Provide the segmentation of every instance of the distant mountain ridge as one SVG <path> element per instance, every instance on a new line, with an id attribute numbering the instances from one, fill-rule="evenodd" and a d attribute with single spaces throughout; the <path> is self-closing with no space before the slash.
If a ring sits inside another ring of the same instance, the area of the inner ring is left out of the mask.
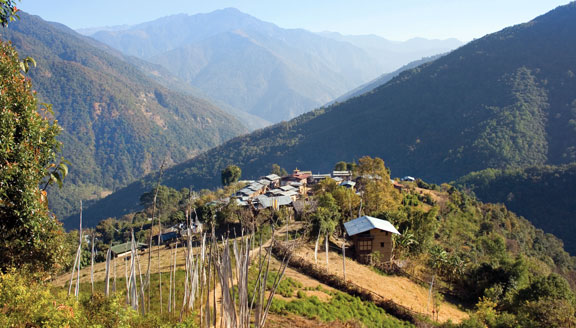
<path id="1" fill-rule="evenodd" d="M 121 187 L 148 173 L 156 171 L 164 160 L 167 165 L 178 163 L 246 131 L 238 121 L 215 106 L 206 101 L 170 91 L 146 77 L 133 65 L 94 46 L 95 41 L 82 36 L 60 24 L 49 23 L 36 16 L 32 16 L 22 12 L 19 20 L 0 32 L 0 38 L 11 41 L 21 57 L 32 56 L 39 65 L 29 71 L 33 86 L 42 101 L 52 104 L 56 118 L 63 129 L 59 139 L 63 142 L 63 156 L 71 162 L 69 175 L 63 189 L 50 191 L 50 205 L 59 216 L 69 215 L 78 209 L 80 200 L 96 199 Z"/>
<path id="2" fill-rule="evenodd" d="M 382 157 L 395 176 L 411 175 L 433 182 L 451 181 L 470 172 L 490 168 L 522 167 L 534 165 L 570 163 L 576 159 L 576 85 L 576 2 L 560 7 L 527 23 L 508 28 L 474 41 L 434 61 L 404 72 L 376 90 L 342 103 L 308 113 L 289 121 L 229 141 L 167 171 L 162 181 L 172 187 L 193 186 L 198 189 L 219 185 L 219 171 L 230 163 L 241 167 L 245 178 L 256 177 L 275 162 L 286 168 L 308 168 L 317 171 L 328 171 L 339 160 L 351 161 L 366 155 Z M 143 190 L 152 181 L 150 176 L 104 200 L 90 211 L 94 213 L 121 201 L 124 207 L 136 201 L 129 199 Z"/>
<path id="3" fill-rule="evenodd" d="M 243 13 L 232 7 L 208 13 L 189 16 L 184 14 L 169 16 L 154 21 L 133 26 L 126 30 L 98 31 L 91 36 L 127 54 L 162 65 L 171 72 L 201 91 L 210 98 L 273 122 L 289 119 L 313 109 L 366 82 L 386 71 L 382 54 L 376 57 L 365 50 L 346 41 L 339 41 L 300 29 L 283 29 Z M 439 45 L 443 52 L 452 49 Z"/>
<path id="4" fill-rule="evenodd" d="M 462 41 L 452 38 L 441 40 L 436 39 L 414 38 L 404 41 L 391 41 L 376 35 L 344 35 L 334 32 L 320 32 L 319 35 L 339 41 L 350 43 L 366 51 L 371 57 L 376 58 L 383 69 L 383 72 L 390 72 L 399 70 L 400 67 L 419 60 L 422 58 L 435 56 L 457 48 L 463 45 Z"/>

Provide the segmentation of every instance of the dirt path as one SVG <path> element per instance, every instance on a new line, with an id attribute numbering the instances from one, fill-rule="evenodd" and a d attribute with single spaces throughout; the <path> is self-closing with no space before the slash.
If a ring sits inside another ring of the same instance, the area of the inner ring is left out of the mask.
<path id="1" fill-rule="evenodd" d="M 407 278 L 395 276 L 385 276 L 378 273 L 366 266 L 347 258 L 346 261 L 346 279 L 365 289 L 375 293 L 398 304 L 417 312 L 431 315 L 431 304 L 429 305 L 428 289 L 415 283 Z M 446 302 L 442 302 L 440 308 L 438 316 L 441 323 L 450 320 L 456 323 L 468 318 L 468 314 L 458 308 L 454 305 Z M 342 260 L 342 255 L 335 252 L 329 252 L 329 260 L 328 271 L 334 274 L 342 275 L 343 271 Z M 313 247 L 306 246 L 297 250 L 294 254 L 314 263 L 314 251 Z M 326 267 L 325 252 L 318 251 L 318 265 Z"/>

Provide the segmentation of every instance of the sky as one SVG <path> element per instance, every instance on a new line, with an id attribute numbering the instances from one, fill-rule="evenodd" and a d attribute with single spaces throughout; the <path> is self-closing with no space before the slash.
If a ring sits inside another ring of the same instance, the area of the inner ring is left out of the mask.
<path id="1" fill-rule="evenodd" d="M 17 7 L 29 13 L 38 15 L 47 20 L 62 23 L 74 29 L 105 26 L 130 25 L 154 20 L 161 17 L 182 13 L 190 14 L 205 13 L 224 8 L 233 7 L 262 20 L 273 23 L 284 28 L 302 28 L 314 32 L 331 31 L 349 35 L 374 34 L 388 39 L 401 41 L 416 37 L 435 39 L 457 38 L 462 41 L 468 41 L 502 29 L 506 27 L 528 21 L 561 5 L 567 4 L 569 0 L 354 0 L 166 0 L 162 1 L 152 0 L 19 0 Z"/>

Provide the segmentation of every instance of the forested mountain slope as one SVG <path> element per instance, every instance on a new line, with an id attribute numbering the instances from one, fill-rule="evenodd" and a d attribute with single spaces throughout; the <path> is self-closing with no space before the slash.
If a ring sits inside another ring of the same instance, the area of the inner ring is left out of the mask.
<path id="1" fill-rule="evenodd" d="M 441 57 L 443 55 L 437 55 L 430 57 L 426 57 L 409 63 L 392 72 L 383 74 L 375 79 L 352 90 L 344 94 L 328 104 L 328 105 L 332 104 L 336 102 L 343 102 L 348 100 L 354 97 L 360 96 L 377 88 L 385 84 L 403 72 L 412 69 Z"/>
<path id="2" fill-rule="evenodd" d="M 566 250 L 572 254 L 576 254 L 576 163 L 558 166 L 539 166 L 522 169 L 511 169 L 503 170 L 489 169 L 469 174 L 457 180 L 456 183 L 460 188 L 474 192 L 477 197 L 486 202 L 502 203 L 515 212 L 526 217 L 536 226 L 559 237 L 564 241 Z"/>
<path id="3" fill-rule="evenodd" d="M 62 155 L 70 162 L 70 174 L 63 189 L 51 191 L 51 206 L 58 215 L 66 215 L 79 209 L 79 200 L 95 199 L 127 184 L 138 178 L 159 168 L 164 159 L 168 165 L 181 162 L 199 153 L 247 131 L 237 120 L 206 101 L 173 92 L 150 80 L 132 65 L 93 46 L 91 41 L 62 25 L 49 23 L 36 16 L 20 13 L 20 19 L 1 32 L 0 38 L 11 41 L 23 58 L 29 56 L 35 59 L 37 66 L 29 71 L 34 87 L 42 101 L 52 104 L 56 119 L 63 128 L 60 139 L 63 143 Z"/>
<path id="4" fill-rule="evenodd" d="M 203 188 L 218 185 L 220 171 L 231 162 L 241 167 L 245 178 L 255 177 L 275 162 L 284 167 L 328 171 L 339 160 L 351 161 L 365 155 L 381 157 L 398 177 L 408 174 L 434 182 L 448 181 L 474 171 L 490 168 L 523 167 L 532 165 L 569 163 L 576 160 L 576 73 L 576 2 L 558 8 L 527 23 L 508 28 L 474 41 L 435 61 L 405 72 L 372 92 L 340 104 L 305 114 L 293 120 L 232 140 L 166 172 L 164 182 L 170 186 Z M 144 182 L 140 182 L 101 203 L 106 205 L 121 200 L 124 207 L 130 203 L 127 198 Z"/>

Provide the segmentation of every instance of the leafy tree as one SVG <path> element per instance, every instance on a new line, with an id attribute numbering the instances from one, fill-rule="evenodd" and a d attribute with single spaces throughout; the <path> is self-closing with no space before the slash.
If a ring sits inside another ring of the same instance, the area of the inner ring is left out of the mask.
<path id="1" fill-rule="evenodd" d="M 0 236 L 0 268 L 3 272 L 9 267 L 17 265 L 33 271 L 50 270 L 59 262 L 63 255 L 62 239 L 64 235 L 60 224 L 48 209 L 46 193 L 40 186 L 49 183 L 56 167 L 54 163 L 60 144 L 56 138 L 60 130 L 57 122 L 50 119 L 52 115 L 50 107 L 38 109 L 37 101 L 31 89 L 31 83 L 21 72 L 21 68 L 27 66 L 19 61 L 16 51 L 8 44 L 2 43 L 0 47 L 0 146 Z M 12 2 L 2 1 L 2 9 L 6 10 Z M 3 22 L 7 17 L 3 15 Z"/>
<path id="2" fill-rule="evenodd" d="M 333 233 L 341 219 L 340 213 L 340 209 L 333 196 L 329 193 L 322 193 L 317 196 L 318 207 L 314 213 L 311 218 L 312 227 L 314 234 L 328 234 Z"/>
<path id="3" fill-rule="evenodd" d="M 272 163 L 272 169 L 271 174 L 275 174 L 282 177 L 282 176 L 286 176 L 288 174 L 286 170 L 279 165 L 274 163 L 273 165 Z"/>
<path id="4" fill-rule="evenodd" d="M 340 161 L 335 165 L 334 170 L 337 171 L 345 171 L 347 167 L 347 163 L 344 161 Z"/>
<path id="5" fill-rule="evenodd" d="M 227 186 L 238 181 L 240 179 L 241 175 L 241 170 L 238 166 L 234 165 L 228 165 L 221 173 L 221 178 L 222 184 L 223 186 Z"/>
<path id="6" fill-rule="evenodd" d="M 15 1 L 11 0 L 0 0 L 0 24 L 4 27 L 6 27 L 9 22 L 14 21 L 15 18 L 18 18 L 17 14 L 18 10 L 15 5 Z"/>
<path id="7" fill-rule="evenodd" d="M 362 197 L 364 204 L 364 212 L 368 215 L 377 216 L 383 212 L 396 209 L 399 203 L 398 195 L 390 182 L 390 171 L 385 167 L 383 159 L 377 158 L 373 158 L 366 156 L 359 159 L 359 164 L 356 168 L 356 172 L 361 178 Z"/>
<path id="8" fill-rule="evenodd" d="M 335 171 L 351 171 L 355 169 L 357 165 L 356 163 L 352 162 L 338 161 L 340 162 L 337 162 L 334 168 Z"/>

